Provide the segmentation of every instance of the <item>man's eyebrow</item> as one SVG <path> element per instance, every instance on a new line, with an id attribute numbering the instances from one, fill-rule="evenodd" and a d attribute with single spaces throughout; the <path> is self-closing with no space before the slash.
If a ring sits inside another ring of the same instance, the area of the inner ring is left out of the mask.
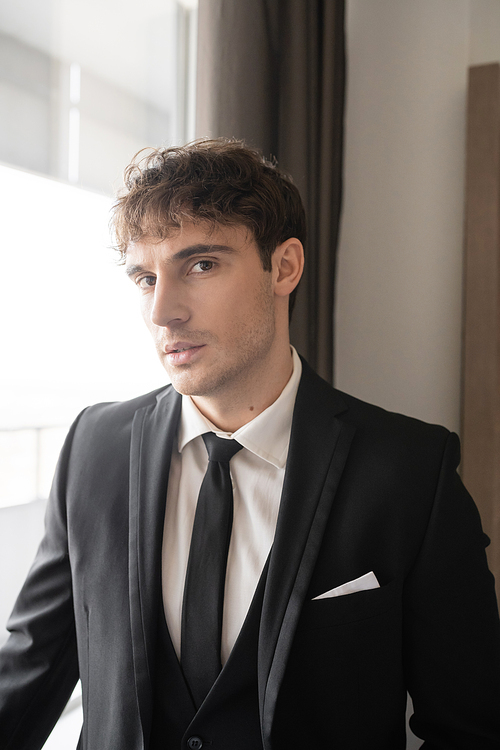
<path id="1" fill-rule="evenodd" d="M 125 274 L 129 277 L 131 277 L 138 273 L 139 273 L 145 270 L 144 266 L 138 265 L 131 265 L 125 267 Z"/>
<path id="2" fill-rule="evenodd" d="M 168 263 L 172 263 L 177 261 L 184 260 L 196 255 L 204 255 L 214 253 L 221 253 L 229 254 L 237 252 L 234 247 L 225 245 L 211 244 L 204 244 L 200 243 L 182 249 L 168 259 Z M 125 267 L 125 272 L 128 277 L 131 277 L 146 270 L 144 266 L 136 264 Z"/>
<path id="3" fill-rule="evenodd" d="M 200 244 L 202 243 L 190 246 L 183 249 L 174 254 L 168 261 L 173 262 L 180 260 L 184 260 L 193 256 L 194 255 L 200 255 L 214 253 L 225 253 L 227 254 L 236 252 L 235 248 L 230 246 L 213 244 Z"/>

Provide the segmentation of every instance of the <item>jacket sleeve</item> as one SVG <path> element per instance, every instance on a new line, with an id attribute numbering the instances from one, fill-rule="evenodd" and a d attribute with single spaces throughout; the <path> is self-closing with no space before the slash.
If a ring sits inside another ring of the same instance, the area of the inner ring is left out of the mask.
<path id="1" fill-rule="evenodd" d="M 500 625 L 494 587 L 494 579 L 487 566 L 485 547 L 490 542 L 482 530 L 478 512 L 455 470 L 460 457 L 458 436 L 451 434 L 446 445 L 434 503 L 424 540 L 417 559 L 405 586 L 404 651 L 406 679 L 415 712 L 409 723 L 413 732 L 426 741 L 421 747 L 430 750 L 500 750 Z"/>
<path id="2" fill-rule="evenodd" d="M 59 460 L 46 512 L 44 537 L 7 625 L 10 635 L 5 645 L 0 651 L 0 747 L 4 750 L 37 750 L 41 748 L 63 710 L 79 677 L 73 606 L 71 574 L 68 550 L 65 504 L 65 490 L 73 436 L 77 421 L 67 437 Z"/>

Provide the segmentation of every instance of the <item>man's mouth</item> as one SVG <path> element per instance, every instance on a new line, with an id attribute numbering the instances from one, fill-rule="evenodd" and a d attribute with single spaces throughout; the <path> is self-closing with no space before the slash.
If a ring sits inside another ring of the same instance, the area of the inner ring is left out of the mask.
<path id="1" fill-rule="evenodd" d="M 198 353 L 204 346 L 203 344 L 198 345 L 196 344 L 189 344 L 186 342 L 178 342 L 176 345 L 165 349 L 165 353 L 170 363 L 180 365 L 189 363 L 196 357 Z"/>
<path id="2" fill-rule="evenodd" d="M 194 348 L 198 348 L 200 345 L 190 343 L 181 341 L 174 345 L 170 346 L 166 346 L 165 349 L 166 354 L 177 353 L 189 350 Z"/>

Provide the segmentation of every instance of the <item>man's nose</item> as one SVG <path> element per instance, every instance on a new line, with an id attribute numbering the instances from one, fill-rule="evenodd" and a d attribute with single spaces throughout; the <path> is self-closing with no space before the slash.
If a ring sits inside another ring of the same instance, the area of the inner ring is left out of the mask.
<path id="1" fill-rule="evenodd" d="M 164 280 L 157 279 L 154 294 L 154 301 L 151 309 L 150 316 L 151 321 L 154 325 L 164 327 L 171 327 L 185 322 L 190 318 L 186 299 L 178 285 Z"/>

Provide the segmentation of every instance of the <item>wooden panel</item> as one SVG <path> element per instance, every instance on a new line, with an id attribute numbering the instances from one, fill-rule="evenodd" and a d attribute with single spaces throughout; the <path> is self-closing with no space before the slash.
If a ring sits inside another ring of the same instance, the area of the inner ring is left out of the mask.
<path id="1" fill-rule="evenodd" d="M 463 447 L 462 474 L 464 482 L 479 506 L 485 530 L 492 540 L 488 553 L 490 566 L 496 576 L 497 590 L 500 596 L 500 220 L 500 65 L 495 63 L 470 68 L 467 122 L 467 145 L 465 231 L 465 270 L 464 370 L 462 416 L 462 443 Z"/>

